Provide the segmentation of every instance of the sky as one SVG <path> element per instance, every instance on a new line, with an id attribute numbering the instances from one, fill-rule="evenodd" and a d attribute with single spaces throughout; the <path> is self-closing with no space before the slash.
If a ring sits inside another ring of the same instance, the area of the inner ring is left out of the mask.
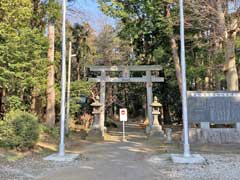
<path id="1" fill-rule="evenodd" d="M 75 13 L 69 12 L 67 18 L 73 23 L 87 21 L 97 33 L 101 31 L 102 27 L 106 24 L 108 24 L 115 25 L 116 21 L 112 18 L 108 17 L 101 12 L 100 8 L 97 2 L 97 0 L 77 0 L 76 2 L 69 4 L 70 8 L 75 10 L 81 12 L 76 14 Z"/>

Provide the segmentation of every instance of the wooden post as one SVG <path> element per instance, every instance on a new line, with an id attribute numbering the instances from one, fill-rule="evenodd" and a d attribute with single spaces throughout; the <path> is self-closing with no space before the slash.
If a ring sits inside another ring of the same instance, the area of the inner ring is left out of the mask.
<path id="1" fill-rule="evenodd" d="M 105 80 L 106 76 L 106 72 L 105 71 L 101 71 L 101 75 L 100 90 L 100 102 L 102 105 L 102 110 L 100 114 L 100 128 L 102 132 L 103 136 L 104 134 L 104 130 L 105 114 L 105 104 L 106 88 L 106 84 Z"/>
<path id="2" fill-rule="evenodd" d="M 150 129 L 153 123 L 152 110 L 151 103 L 153 102 L 152 87 L 151 75 L 151 71 L 146 71 L 147 80 L 146 84 L 147 88 L 147 110 L 149 121 L 149 125 Z"/>

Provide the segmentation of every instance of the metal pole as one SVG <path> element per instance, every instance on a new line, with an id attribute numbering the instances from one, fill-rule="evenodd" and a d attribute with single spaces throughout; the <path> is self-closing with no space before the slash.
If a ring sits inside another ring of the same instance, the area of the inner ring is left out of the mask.
<path id="1" fill-rule="evenodd" d="M 66 119 L 66 133 L 68 133 L 69 129 L 69 117 L 70 101 L 70 90 L 71 86 L 70 88 L 71 84 L 71 67 L 72 51 L 72 44 L 70 40 L 69 45 L 69 50 L 68 65 L 68 78 L 67 93 L 67 101 L 66 105 L 67 103 Z"/>
<path id="2" fill-rule="evenodd" d="M 65 115 L 65 102 L 66 84 L 66 0 L 63 0 L 62 3 L 62 68 L 61 85 L 61 126 L 60 139 L 59 150 L 59 154 L 60 156 L 64 156 L 65 154 L 64 135 L 65 135 L 64 131 Z"/>
<path id="3" fill-rule="evenodd" d="M 125 138 L 125 121 L 123 121 L 123 141 L 127 140 Z"/>
<path id="4" fill-rule="evenodd" d="M 186 75 L 186 70 L 185 53 L 185 49 L 184 30 L 184 15 L 183 0 L 179 0 L 180 4 L 180 25 L 181 43 L 181 60 L 182 74 L 181 72 L 182 78 L 182 103 L 183 119 L 184 137 L 184 155 L 185 157 L 189 157 L 190 155 L 189 136 L 188 125 L 187 106 L 187 94 Z"/>

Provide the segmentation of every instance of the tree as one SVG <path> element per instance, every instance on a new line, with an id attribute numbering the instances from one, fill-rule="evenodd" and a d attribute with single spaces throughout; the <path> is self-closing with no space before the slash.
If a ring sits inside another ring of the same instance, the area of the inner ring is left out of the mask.
<path id="1" fill-rule="evenodd" d="M 177 77 L 179 84 L 179 89 L 181 89 L 181 81 L 179 60 L 177 44 L 175 39 L 174 30 L 175 21 L 176 15 L 176 8 L 172 2 L 153 1 L 147 0 L 142 1 L 130 0 L 122 2 L 123 1 L 110 1 L 100 0 L 101 7 L 106 14 L 120 19 L 123 25 L 124 25 L 120 34 L 121 37 L 127 39 L 133 39 L 134 50 L 141 64 L 151 64 L 156 63 L 153 56 L 155 50 L 157 50 L 160 46 L 165 47 L 166 52 L 168 48 L 172 48 L 172 55 L 176 67 Z M 172 11 L 172 15 L 170 14 L 170 10 Z"/>
<path id="2" fill-rule="evenodd" d="M 178 85 L 179 92 L 175 92 L 177 87 L 169 83 L 164 84 L 164 86 L 169 86 L 161 91 L 161 96 L 169 98 L 167 102 L 163 105 L 166 107 L 168 102 L 171 106 L 177 107 L 179 110 L 179 101 L 180 103 L 179 93 L 181 90 L 181 71 L 178 54 L 179 33 L 177 30 L 179 29 L 178 12 L 178 6 L 172 1 L 145 0 L 141 1 L 133 0 L 121 1 L 110 0 L 112 1 L 104 0 L 99 0 L 103 11 L 106 14 L 119 19 L 123 26 L 119 34 L 120 38 L 126 39 L 132 42 L 134 49 L 134 53 L 136 57 L 135 62 L 137 64 L 162 64 L 165 69 L 164 75 L 165 77 L 165 81 L 174 81 L 173 83 Z M 176 97 L 175 101 L 171 101 L 171 97 L 169 97 L 169 88 L 173 91 L 174 97 Z M 174 71 L 171 71 L 175 66 L 175 79 L 171 77 L 174 76 Z M 171 67 L 171 70 L 167 69 Z M 168 113 L 168 110 L 164 111 Z"/>
<path id="3" fill-rule="evenodd" d="M 85 64 L 91 61 L 91 57 L 90 57 L 93 52 L 92 49 L 92 47 L 90 47 L 90 43 L 89 40 L 93 35 L 93 31 L 89 24 L 85 23 L 82 24 L 84 25 L 77 24 L 76 23 L 72 29 L 72 38 L 71 36 L 73 43 L 73 51 L 76 55 L 76 60 L 77 66 L 76 64 L 77 79 L 78 81 L 83 78 L 84 68 Z"/>
<path id="4" fill-rule="evenodd" d="M 222 69 L 225 73 L 227 84 L 227 89 L 235 91 L 239 89 L 238 81 L 238 77 L 236 63 L 235 44 L 237 33 L 239 32 L 240 22 L 239 16 L 240 14 L 240 7 L 235 2 L 230 0 L 226 1 L 220 0 L 208 1 L 210 0 L 206 0 L 202 1 L 187 1 L 192 17 L 197 17 L 199 22 L 198 27 L 203 29 L 208 34 L 208 38 L 211 39 L 215 53 L 218 52 L 223 52 L 225 58 L 225 62 Z"/>
<path id="5" fill-rule="evenodd" d="M 108 65 L 129 64 L 131 60 L 130 59 L 131 49 L 130 45 L 130 41 L 122 39 L 118 36 L 118 31 L 121 31 L 121 24 L 118 24 L 116 28 L 115 29 L 110 25 L 104 25 L 102 30 L 98 35 L 95 42 L 96 46 L 96 50 L 97 56 L 95 60 L 97 64 L 106 65 Z"/>
<path id="6" fill-rule="evenodd" d="M 23 103 L 28 107 L 31 103 L 31 99 L 27 94 L 36 86 L 40 92 L 43 88 L 43 83 L 45 83 L 45 79 L 44 76 L 46 68 L 46 63 L 44 63 L 46 48 L 47 46 L 46 39 L 40 30 L 36 28 L 32 28 L 30 24 L 33 13 L 33 7 L 31 1 L 25 0 L 19 1 L 0 1 L 1 20 L 0 25 L 1 29 L 0 42 L 0 62 L 1 66 L 0 77 L 0 86 L 4 89 L 6 96 L 10 99 L 14 97 Z M 13 104 L 8 106 L 11 107 L 16 103 L 13 102 Z M 18 9 L 14 8 L 18 6 Z"/>

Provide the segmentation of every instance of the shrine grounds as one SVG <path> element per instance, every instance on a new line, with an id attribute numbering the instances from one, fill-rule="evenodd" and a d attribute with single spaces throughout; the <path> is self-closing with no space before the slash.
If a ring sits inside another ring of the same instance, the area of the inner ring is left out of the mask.
<path id="1" fill-rule="evenodd" d="M 57 145 L 48 141 L 39 143 L 43 150 L 28 153 L 21 157 L 14 156 L 12 152 L 0 151 L 0 179 L 3 180 L 91 180 L 193 180 L 238 180 L 240 176 L 240 145 L 191 145 L 192 153 L 196 152 L 201 154 L 206 159 L 205 163 L 192 165 L 182 164 L 173 164 L 170 159 L 170 153 L 182 153 L 182 146 L 179 142 L 180 135 L 180 131 L 175 130 L 174 137 L 174 142 L 170 144 L 161 141 L 157 138 L 147 138 L 143 129 L 134 123 L 128 123 L 126 128 L 128 142 L 121 142 L 121 128 L 109 130 L 105 142 L 91 142 L 81 139 L 77 136 L 67 139 L 66 147 L 69 152 L 80 154 L 79 158 L 72 162 L 60 162 L 44 161 L 43 157 L 47 156 L 57 149 Z"/>

